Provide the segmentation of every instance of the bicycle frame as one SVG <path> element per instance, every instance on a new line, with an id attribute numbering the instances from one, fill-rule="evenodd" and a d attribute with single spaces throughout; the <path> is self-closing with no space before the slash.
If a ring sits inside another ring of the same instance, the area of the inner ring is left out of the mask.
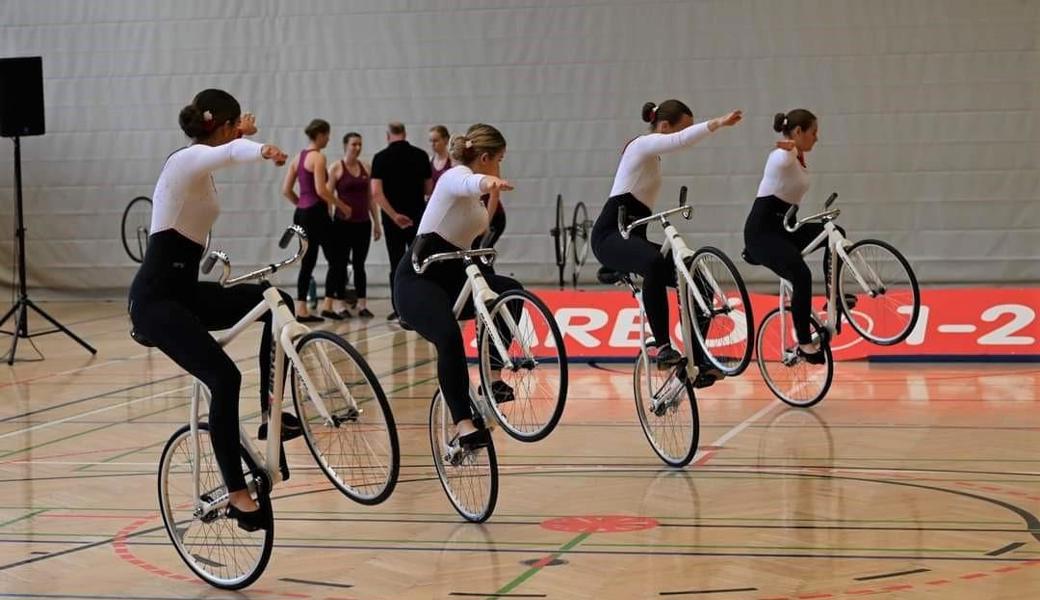
<path id="1" fill-rule="evenodd" d="M 281 446 L 281 419 L 286 375 L 284 358 L 288 357 L 303 381 L 306 392 L 321 416 L 328 422 L 332 422 L 332 417 L 319 394 L 295 347 L 295 341 L 310 332 L 310 328 L 296 321 L 277 289 L 266 281 L 266 276 L 299 258 L 306 251 L 306 236 L 295 225 L 290 230 L 299 236 L 301 243 L 297 255 L 293 258 L 233 279 L 229 279 L 230 263 L 226 255 L 220 252 L 213 252 L 203 267 L 203 272 L 208 272 L 216 260 L 221 260 L 225 268 L 219 282 L 226 288 L 247 280 L 260 279 L 263 290 L 263 300 L 230 329 L 215 339 L 224 348 L 269 311 L 272 316 L 272 328 L 273 384 L 267 410 L 262 416 L 262 421 L 268 424 L 266 447 L 263 453 L 255 447 L 243 425 L 239 423 L 239 435 L 246 452 L 257 466 L 265 471 L 273 486 L 282 481 L 279 465 Z M 208 389 L 196 379 L 193 383 L 190 411 L 190 428 L 195 456 L 200 456 L 200 440 L 198 432 L 203 397 L 207 405 L 212 401 Z M 200 461 L 196 460 L 193 465 L 193 491 L 196 502 L 196 515 L 200 516 L 227 505 L 229 498 L 227 493 L 207 501 L 202 499 Z M 351 404 L 355 410 L 359 410 L 357 402 L 338 375 L 335 382 L 340 392 Z M 324 350 L 319 347 L 318 357 L 325 369 L 335 372 Z"/>

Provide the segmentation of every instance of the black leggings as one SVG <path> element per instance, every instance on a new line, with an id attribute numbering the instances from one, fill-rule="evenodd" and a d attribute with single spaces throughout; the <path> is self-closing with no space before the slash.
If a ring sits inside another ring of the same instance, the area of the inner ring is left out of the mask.
<path id="1" fill-rule="evenodd" d="M 346 288 L 337 279 L 341 274 L 345 277 L 345 266 L 341 268 L 332 233 L 332 222 L 328 213 L 328 206 L 323 202 L 305 209 L 295 209 L 293 222 L 303 228 L 308 238 L 308 248 L 301 261 L 297 284 L 297 300 L 305 301 L 320 247 L 328 264 L 328 269 L 325 285 L 326 297 L 343 298 L 338 294 L 340 288 Z"/>
<path id="2" fill-rule="evenodd" d="M 495 214 L 491 216 L 489 224 L 489 230 L 474 240 L 472 247 L 473 249 L 484 248 L 493 248 L 502 235 L 506 227 L 506 218 L 504 210 L 498 210 Z"/>
<path id="3" fill-rule="evenodd" d="M 812 277 L 811 272 L 802 255 L 803 249 L 825 230 L 821 223 L 808 223 L 803 225 L 792 234 L 783 228 L 783 218 L 791 205 L 775 196 L 757 198 L 746 221 L 744 235 L 746 249 L 750 257 L 792 284 L 791 310 L 798 343 L 810 345 L 812 331 L 810 321 L 812 294 Z M 831 257 L 827 248 L 824 257 L 824 278 L 827 283 Z M 844 234 L 846 230 L 837 227 Z"/>
<path id="4" fill-rule="evenodd" d="M 332 234 L 337 246 L 337 252 L 341 274 L 337 274 L 335 281 L 339 287 L 336 291 L 336 298 L 346 298 L 347 272 L 347 265 L 352 263 L 354 275 L 354 286 L 359 299 L 367 298 L 367 275 L 365 269 L 365 263 L 370 249 L 372 233 L 372 221 L 353 222 L 336 219 L 332 227 Z"/>
<path id="5" fill-rule="evenodd" d="M 398 266 L 395 280 L 396 286 L 394 293 L 401 318 L 425 339 L 433 343 L 437 352 L 437 371 L 440 388 L 455 423 L 472 418 L 469 394 L 469 375 L 461 329 L 453 311 L 454 304 L 466 281 L 465 271 L 461 261 L 449 261 L 432 265 L 422 276 L 413 270 L 410 253 Z M 496 274 L 488 267 L 482 265 L 481 270 L 490 288 L 499 293 L 514 289 L 522 289 L 522 285 L 514 279 Z M 437 236 L 423 236 L 419 256 L 426 257 L 435 253 L 460 250 Z M 463 312 L 462 319 L 473 319 L 473 307 L 471 301 Z M 502 341 L 508 345 L 512 339 L 508 337 Z"/>
<path id="6" fill-rule="evenodd" d="M 639 274 L 642 278 L 642 297 L 651 332 L 657 345 L 670 343 L 670 318 L 668 306 L 667 287 L 675 285 L 675 272 L 671 258 L 661 253 L 661 245 L 646 240 L 646 226 L 634 229 L 627 241 L 622 237 L 618 228 L 618 214 L 620 206 L 625 205 L 629 221 L 649 216 L 651 212 L 649 208 L 629 193 L 609 198 L 594 225 L 591 236 L 591 247 L 595 256 L 603 266 L 619 272 Z M 695 343 L 693 350 L 695 362 L 699 365 L 704 363 L 703 350 Z M 699 311 L 696 306 L 694 312 L 703 331 L 703 323 Z"/>
<path id="7" fill-rule="evenodd" d="M 242 373 L 209 332 L 230 328 L 262 301 L 263 287 L 259 285 L 240 285 L 225 289 L 215 282 L 198 282 L 197 277 L 202 247 L 171 229 L 151 236 L 144 261 L 131 286 L 129 312 L 134 329 L 186 371 L 201 381 L 210 391 L 211 399 L 208 419 L 214 454 L 229 492 L 246 488 L 240 461 L 239 412 L 238 408 Z M 264 323 L 259 352 L 261 410 L 268 410 L 271 373 L 271 316 L 269 311 L 261 319 Z M 284 292 L 280 293 L 292 311 L 292 298 Z"/>

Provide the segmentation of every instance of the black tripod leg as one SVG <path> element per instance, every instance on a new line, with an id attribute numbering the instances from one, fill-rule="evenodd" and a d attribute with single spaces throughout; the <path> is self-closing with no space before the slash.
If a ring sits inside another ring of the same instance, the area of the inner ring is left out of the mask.
<path id="1" fill-rule="evenodd" d="M 20 300 L 11 311 L 14 313 L 14 326 L 11 346 L 7 361 L 9 366 L 13 365 L 15 358 L 20 333 L 25 325 L 28 316 L 25 309 L 25 300 Z"/>
<path id="2" fill-rule="evenodd" d="M 36 305 L 30 300 L 26 298 L 25 303 L 31 308 L 43 317 L 58 329 L 78 343 L 92 354 L 96 354 L 97 353 L 96 349 L 80 338 Z"/>
<path id="3" fill-rule="evenodd" d="M 0 321 L 0 326 L 7 322 L 7 321 L 16 311 L 19 307 L 21 303 L 15 303 L 11 308 Z"/>

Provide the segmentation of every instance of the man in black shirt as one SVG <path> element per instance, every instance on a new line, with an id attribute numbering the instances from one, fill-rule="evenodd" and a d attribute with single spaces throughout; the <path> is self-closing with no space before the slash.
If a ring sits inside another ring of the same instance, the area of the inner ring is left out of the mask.
<path id="1" fill-rule="evenodd" d="M 383 210 L 382 221 L 390 263 L 390 280 L 391 300 L 393 305 L 394 274 L 398 263 L 404 255 L 407 247 L 414 238 L 425 207 L 426 198 L 433 191 L 432 174 L 430 161 L 426 152 L 409 144 L 406 140 L 405 126 L 399 122 L 392 122 L 388 125 L 387 134 L 388 146 L 373 157 L 371 176 L 372 199 Z M 397 320 L 397 313 L 395 307 L 387 320 Z"/>

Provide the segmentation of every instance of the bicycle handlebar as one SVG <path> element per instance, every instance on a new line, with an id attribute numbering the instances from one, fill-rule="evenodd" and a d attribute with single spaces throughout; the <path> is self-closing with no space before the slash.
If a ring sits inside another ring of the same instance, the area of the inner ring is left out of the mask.
<path id="1" fill-rule="evenodd" d="M 227 254 L 221 251 L 212 251 L 203 262 L 201 268 L 202 274 L 209 274 L 218 260 L 222 263 L 222 271 L 219 282 L 222 287 L 230 287 L 246 281 L 261 279 L 276 272 L 280 269 L 295 262 L 307 252 L 308 240 L 305 232 L 299 225 L 292 225 L 286 229 L 278 243 L 280 248 L 286 248 L 294 235 L 298 241 L 298 247 L 296 252 L 292 257 L 234 278 L 230 278 L 231 270 L 230 260 Z"/>
<path id="2" fill-rule="evenodd" d="M 638 227 L 649 223 L 656 220 L 661 220 L 663 224 L 667 217 L 676 213 L 682 213 L 685 220 L 691 219 L 693 207 L 687 205 L 687 186 L 682 186 L 680 190 L 679 205 L 678 207 L 648 216 L 626 224 L 627 216 L 627 209 L 623 205 L 619 207 L 618 218 L 618 228 L 623 239 L 628 240 L 632 230 Z"/>
<path id="3" fill-rule="evenodd" d="M 414 255 L 411 258 L 413 268 L 417 274 L 422 274 L 434 263 L 450 260 L 463 259 L 482 258 L 486 257 L 484 261 L 488 265 L 492 264 L 497 253 L 496 249 L 490 248 L 480 248 L 482 249 L 437 253 L 429 256 L 420 263 Z"/>
<path id="4" fill-rule="evenodd" d="M 787 211 L 783 220 L 783 227 L 789 232 L 793 233 L 803 225 L 810 222 L 830 220 L 840 215 L 840 209 L 829 209 L 839 195 L 835 192 L 829 196 L 824 205 L 827 210 L 814 214 L 799 220 L 792 224 L 791 221 L 798 211 L 798 205 L 792 205 Z"/>

